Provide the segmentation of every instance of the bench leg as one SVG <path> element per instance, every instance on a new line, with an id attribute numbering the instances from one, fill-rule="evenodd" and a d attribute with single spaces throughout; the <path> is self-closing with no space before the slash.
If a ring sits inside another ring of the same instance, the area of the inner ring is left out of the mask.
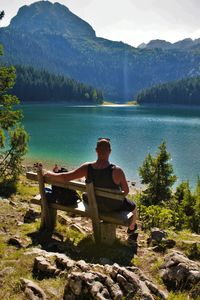
<path id="1" fill-rule="evenodd" d="M 107 222 L 103 222 L 100 224 L 101 232 L 101 242 L 108 245 L 112 245 L 116 239 L 116 226 L 115 224 L 105 223 Z"/>
<path id="2" fill-rule="evenodd" d="M 49 232 L 53 232 L 55 228 L 56 224 L 57 212 L 57 210 L 52 208 L 49 208 L 48 211 L 48 218 L 47 220 L 47 216 L 43 214 L 41 214 L 41 223 L 40 230 L 45 230 Z"/>

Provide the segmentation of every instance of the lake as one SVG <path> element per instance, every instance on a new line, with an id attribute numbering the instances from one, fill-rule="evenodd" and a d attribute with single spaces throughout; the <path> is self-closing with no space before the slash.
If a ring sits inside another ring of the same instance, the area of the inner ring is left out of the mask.
<path id="1" fill-rule="evenodd" d="M 178 182 L 188 179 L 193 187 L 200 172 L 200 109 L 178 108 L 162 108 L 131 106 L 102 106 L 82 106 L 70 107 L 63 104 L 27 104 L 22 106 L 24 114 L 24 125 L 30 136 L 29 151 L 26 157 L 26 161 L 30 162 L 41 161 L 48 167 L 52 166 L 56 163 L 71 168 L 77 166 L 83 162 L 95 160 L 96 156 L 95 151 L 96 142 L 98 137 L 108 137 L 111 139 L 112 149 L 111 161 L 121 166 L 125 171 L 126 175 L 129 180 L 139 182 L 138 168 L 142 163 L 148 153 L 155 155 L 157 148 L 163 140 L 166 140 L 168 150 L 171 154 L 171 163 L 173 164 L 175 173 L 179 178 Z"/>

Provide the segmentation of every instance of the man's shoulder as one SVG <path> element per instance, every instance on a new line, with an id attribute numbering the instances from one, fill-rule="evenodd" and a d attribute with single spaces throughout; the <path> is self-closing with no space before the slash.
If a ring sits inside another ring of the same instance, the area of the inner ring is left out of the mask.
<path id="1" fill-rule="evenodd" d="M 116 165 L 112 165 L 113 167 L 113 171 L 120 174 L 120 173 L 124 173 L 124 172 L 120 166 Z"/>
<path id="2" fill-rule="evenodd" d="M 88 167 L 88 165 L 91 165 L 95 163 L 93 162 L 85 162 L 80 166 L 83 167 Z"/>

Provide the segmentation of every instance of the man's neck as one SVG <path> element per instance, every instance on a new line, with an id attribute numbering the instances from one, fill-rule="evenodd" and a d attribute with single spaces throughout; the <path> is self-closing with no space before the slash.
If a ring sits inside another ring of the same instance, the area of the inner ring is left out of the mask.
<path id="1" fill-rule="evenodd" d="M 95 164 L 96 166 L 100 168 L 104 168 L 110 165 L 109 161 L 106 157 L 106 159 L 100 158 L 98 158 Z"/>

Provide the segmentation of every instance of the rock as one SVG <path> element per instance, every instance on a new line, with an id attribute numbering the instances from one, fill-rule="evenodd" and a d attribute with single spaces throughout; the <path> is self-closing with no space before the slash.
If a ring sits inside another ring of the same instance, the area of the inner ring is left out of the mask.
<path id="1" fill-rule="evenodd" d="M 4 277 L 2 276 L 7 275 L 13 273 L 15 271 L 14 267 L 8 267 L 4 268 L 4 269 L 0 271 L 0 277 Z"/>
<path id="2" fill-rule="evenodd" d="M 9 204 L 15 207 L 18 205 L 14 202 L 15 201 L 10 200 L 9 199 Z"/>
<path id="3" fill-rule="evenodd" d="M 117 264 L 111 265 L 90 264 L 85 262 L 84 260 L 75 261 L 71 259 L 63 254 L 55 253 L 48 253 L 43 250 L 40 251 L 40 256 L 36 257 L 34 265 L 34 272 L 38 272 L 39 275 L 52 277 L 57 276 L 61 276 L 64 272 L 66 279 L 66 283 L 63 298 L 67 300 L 78 299 L 80 296 L 89 299 L 103 299 L 101 300 L 110 299 L 116 300 L 127 299 L 140 299 L 151 300 L 159 298 L 160 299 L 167 299 L 167 296 L 149 279 L 142 273 L 142 271 L 135 267 L 121 267 Z"/>
<path id="4" fill-rule="evenodd" d="M 36 219 L 40 217 L 40 213 L 35 211 L 33 208 L 30 208 L 26 213 L 24 216 L 24 223 L 31 223 L 35 222 Z"/>
<path id="5" fill-rule="evenodd" d="M 89 263 L 88 265 L 84 260 L 80 260 L 76 263 L 76 267 L 77 266 L 83 271 L 89 271 L 90 269 Z"/>
<path id="6" fill-rule="evenodd" d="M 160 298 L 158 299 L 167 299 L 168 296 L 167 293 L 166 293 L 159 289 L 156 285 L 151 282 L 147 280 L 145 280 L 145 282 L 150 291 L 158 297 Z"/>
<path id="7" fill-rule="evenodd" d="M 18 221 L 17 224 L 17 226 L 22 226 L 24 223 L 20 221 Z"/>
<path id="8" fill-rule="evenodd" d="M 151 231 L 151 235 L 150 237 L 151 241 L 156 240 L 154 241 L 160 242 L 161 240 L 166 238 L 167 237 L 167 233 L 165 231 L 161 230 L 158 228 L 153 228 Z"/>
<path id="9" fill-rule="evenodd" d="M 7 243 L 9 244 L 7 245 L 11 245 L 14 246 L 18 248 L 23 248 L 23 245 L 21 240 L 17 237 L 13 237 L 9 239 Z"/>
<path id="10" fill-rule="evenodd" d="M 70 218 L 67 216 L 62 215 L 58 213 L 57 219 L 59 223 L 63 225 L 67 225 L 71 223 L 71 218 Z"/>
<path id="11" fill-rule="evenodd" d="M 38 273 L 41 274 L 46 277 L 53 277 L 58 275 L 61 271 L 62 270 L 57 269 L 57 267 L 56 266 L 52 266 L 50 262 L 44 257 L 40 256 L 39 256 L 35 258 L 34 265 L 34 273 Z"/>
<path id="12" fill-rule="evenodd" d="M 168 289 L 177 290 L 190 290 L 194 285 L 199 283 L 200 281 L 200 268 L 199 264 L 193 261 L 188 258 L 182 253 L 175 251 L 165 256 L 165 260 L 163 265 L 161 267 L 161 277 L 166 285 Z"/>
<path id="13" fill-rule="evenodd" d="M 167 239 L 167 234 L 165 231 L 161 230 L 158 228 L 153 228 L 150 236 L 147 240 L 147 245 L 153 247 L 152 250 L 156 252 L 164 252 L 168 249 L 173 248 L 176 244 L 176 242 L 175 241 L 171 239 Z"/>
<path id="14" fill-rule="evenodd" d="M 10 200 L 5 198 L 1 198 L 1 201 L 5 204 L 6 202 L 8 205 Z"/>
<path id="15" fill-rule="evenodd" d="M 75 224 L 71 224 L 73 225 L 70 225 L 70 229 L 74 230 L 80 233 L 84 234 L 85 232 L 81 226 Z"/>
<path id="16" fill-rule="evenodd" d="M 31 300 L 41 300 L 39 299 L 46 300 L 47 298 L 47 297 L 43 290 L 40 287 L 30 280 L 29 280 L 22 278 L 19 280 L 21 281 L 22 289 L 29 298 Z"/>

